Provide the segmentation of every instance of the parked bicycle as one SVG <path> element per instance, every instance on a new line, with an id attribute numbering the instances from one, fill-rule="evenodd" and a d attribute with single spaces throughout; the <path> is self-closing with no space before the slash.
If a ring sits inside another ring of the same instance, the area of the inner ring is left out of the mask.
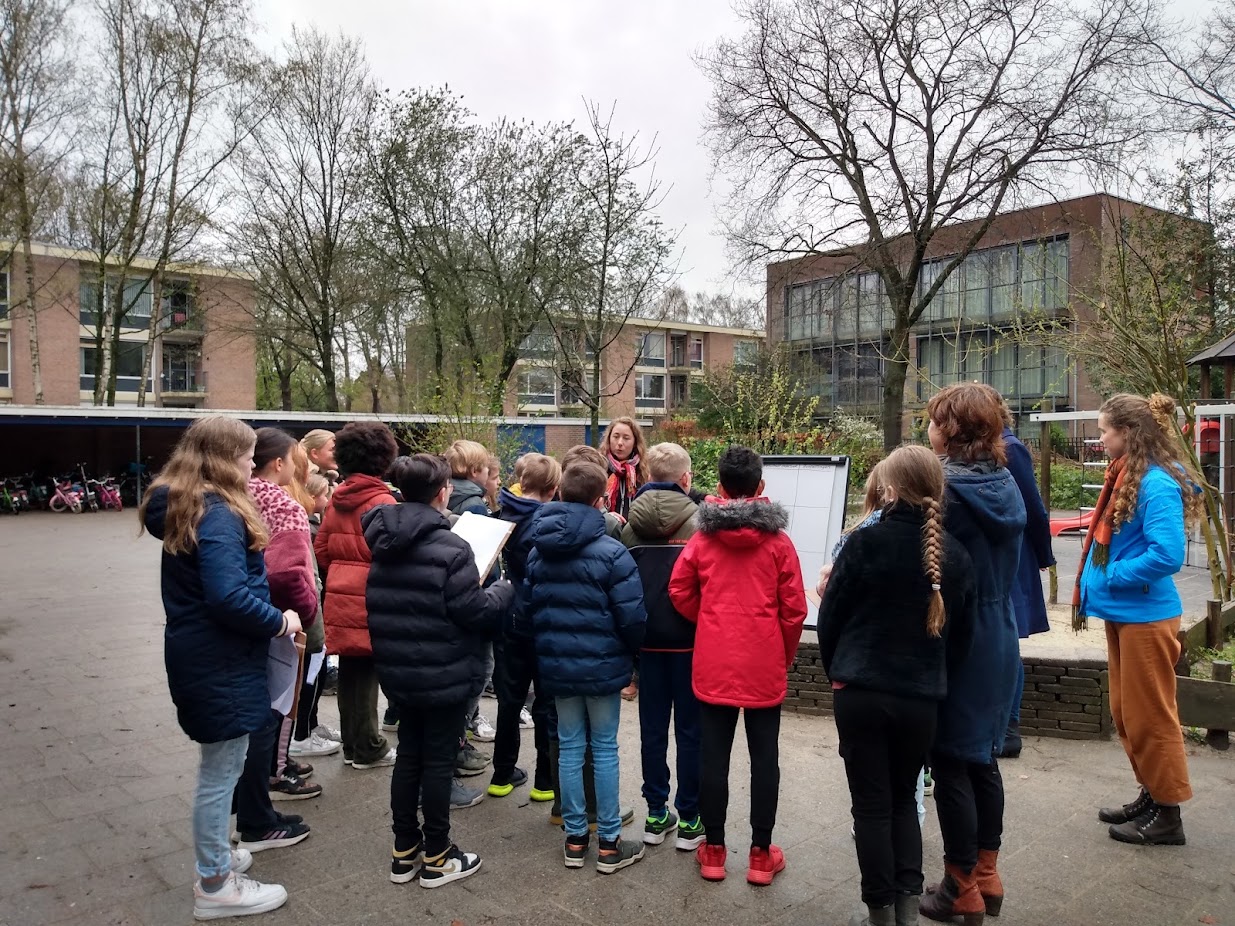
<path id="1" fill-rule="evenodd" d="M 82 497 L 75 489 L 71 479 L 53 479 L 49 480 L 49 494 L 48 505 L 49 509 L 55 512 L 64 512 L 69 511 L 80 514 L 84 509 Z"/>
<path id="2" fill-rule="evenodd" d="M 102 509 L 119 511 L 123 510 L 123 502 L 120 487 L 112 477 L 106 476 L 101 480 L 92 478 L 88 483 L 89 487 L 95 494 Z"/>
<path id="3" fill-rule="evenodd" d="M 29 501 L 24 489 L 21 488 L 17 480 L 5 478 L 0 484 L 0 512 L 18 515 L 29 508 Z"/>

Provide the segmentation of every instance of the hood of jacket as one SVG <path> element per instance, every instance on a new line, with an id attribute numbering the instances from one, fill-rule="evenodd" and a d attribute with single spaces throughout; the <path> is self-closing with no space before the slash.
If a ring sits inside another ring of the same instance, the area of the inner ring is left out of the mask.
<path id="1" fill-rule="evenodd" d="M 963 505 L 988 538 L 1001 539 L 1011 532 L 1022 531 L 1025 520 L 1025 507 L 1013 476 L 1008 470 L 989 461 L 966 463 L 948 461 L 944 467 L 947 488 L 952 497 L 950 503 Z"/>
<path id="2" fill-rule="evenodd" d="M 648 483 L 643 486 L 629 508 L 627 522 L 638 535 L 645 538 L 661 538 L 673 536 L 696 512 L 697 506 L 683 490 L 675 484 Z"/>
<path id="3" fill-rule="evenodd" d="M 453 489 L 449 503 L 450 510 L 458 512 L 464 503 L 474 498 L 484 498 L 484 489 L 472 480 L 452 477 L 451 482 Z"/>
<path id="4" fill-rule="evenodd" d="M 605 518 L 598 509 L 578 503 L 562 502 L 553 502 L 542 505 L 542 510 L 532 526 L 532 546 L 546 559 L 562 559 L 572 557 L 589 544 L 605 536 Z"/>
<path id="5" fill-rule="evenodd" d="M 543 508 L 544 503 L 523 496 L 503 487 L 499 493 L 499 517 L 503 520 L 515 523 L 517 531 L 525 528 L 528 524 Z"/>
<path id="6" fill-rule="evenodd" d="M 159 486 L 148 493 L 146 500 L 146 509 L 144 515 L 144 527 L 151 535 L 160 540 L 164 540 L 165 532 L 165 526 L 168 504 L 169 490 L 167 486 Z"/>
<path id="7" fill-rule="evenodd" d="M 719 540 L 731 546 L 746 547 L 754 546 L 785 529 L 788 524 L 788 514 L 781 505 L 764 498 L 725 499 L 709 496 L 698 508 L 697 522 L 700 533 L 714 536 Z"/>
<path id="8" fill-rule="evenodd" d="M 255 502 L 266 526 L 272 536 L 287 531 L 309 531 L 308 513 L 285 489 L 274 483 L 260 478 L 250 478 L 248 485 L 249 491 Z"/>
<path id="9" fill-rule="evenodd" d="M 367 505 L 376 496 L 393 494 L 390 487 L 382 478 L 361 474 L 354 474 L 347 477 L 336 489 L 331 497 L 331 503 L 342 511 L 354 511 Z"/>
<path id="10" fill-rule="evenodd" d="M 421 542 L 430 534 L 437 531 L 450 529 L 449 521 L 442 513 L 428 505 L 415 502 L 405 502 L 394 505 L 381 505 L 373 508 L 361 517 L 364 534 L 373 562 L 394 562 L 405 560 L 410 549 Z"/>

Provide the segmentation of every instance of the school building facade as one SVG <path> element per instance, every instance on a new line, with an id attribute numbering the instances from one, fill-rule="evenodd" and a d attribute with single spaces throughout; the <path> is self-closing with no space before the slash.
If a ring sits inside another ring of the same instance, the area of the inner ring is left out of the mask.
<path id="1" fill-rule="evenodd" d="M 114 359 L 117 373 L 116 405 L 136 406 L 142 375 L 146 376 L 146 406 L 191 409 L 252 409 L 256 402 L 256 353 L 253 282 L 246 276 L 226 269 L 200 265 L 173 265 L 166 273 L 158 307 L 150 290 L 154 261 L 139 259 L 132 264 L 120 290 L 118 273 L 109 280 L 102 298 L 113 299 L 119 290 L 123 301 L 119 351 Z M 44 404 L 51 406 L 92 405 L 94 400 L 98 296 L 95 285 L 98 274 L 98 261 L 86 252 L 42 244 L 34 246 L 33 264 L 40 362 Z M 22 253 L 7 241 L 0 246 L 12 255 L 7 266 L 0 268 L 0 404 L 33 405 L 35 389 L 30 350 L 30 328 L 24 305 L 27 275 Z M 155 338 L 148 337 L 152 313 L 157 313 Z"/>
<path id="2" fill-rule="evenodd" d="M 981 381 L 999 390 L 1021 422 L 1033 411 L 1061 411 L 1096 408 L 1101 402 L 1086 372 L 1056 348 L 1019 343 L 1011 335 L 1017 322 L 1032 319 L 1034 324 L 1068 326 L 1093 324 L 1087 294 L 1096 294 L 1103 264 L 1104 244 L 1120 232 L 1120 224 L 1152 208 L 1103 193 L 1000 214 L 962 263 L 953 271 L 910 332 L 910 367 L 905 389 L 906 427 L 913 427 L 931 394 L 959 381 Z M 849 249 L 774 263 L 767 268 L 768 342 L 786 345 L 808 392 L 819 397 L 821 413 L 837 409 L 864 416 L 879 416 L 892 316 L 880 278 Z M 944 229 L 932 240 L 918 285 L 928 288 L 978 226 L 976 222 L 963 222 Z"/>
<path id="3" fill-rule="evenodd" d="M 706 368 L 755 363 L 765 339 L 765 332 L 758 329 L 730 328 L 682 322 L 629 318 L 618 335 L 601 351 L 601 418 L 628 416 L 656 421 L 687 407 Z M 524 417 L 587 417 L 590 411 L 583 400 L 591 387 L 594 356 L 581 347 L 566 357 L 559 338 L 548 325 L 539 327 L 523 341 L 504 409 L 506 414 Z"/>

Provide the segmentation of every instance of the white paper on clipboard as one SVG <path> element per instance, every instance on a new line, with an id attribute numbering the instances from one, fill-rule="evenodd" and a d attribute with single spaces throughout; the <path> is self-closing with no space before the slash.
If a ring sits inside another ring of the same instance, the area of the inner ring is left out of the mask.
<path id="1" fill-rule="evenodd" d="M 299 665 L 299 658 L 293 637 L 289 635 L 273 638 L 270 643 L 267 664 L 268 674 L 268 684 L 272 709 L 286 716 L 290 711 L 295 698 Z"/>
<path id="2" fill-rule="evenodd" d="M 315 681 L 325 661 L 325 650 L 310 655 L 308 664 L 305 675 L 305 685 L 312 685 Z"/>
<path id="3" fill-rule="evenodd" d="M 466 541 L 472 549 L 481 582 L 484 582 L 515 527 L 514 523 L 468 512 L 460 516 L 451 529 L 457 535 Z"/>

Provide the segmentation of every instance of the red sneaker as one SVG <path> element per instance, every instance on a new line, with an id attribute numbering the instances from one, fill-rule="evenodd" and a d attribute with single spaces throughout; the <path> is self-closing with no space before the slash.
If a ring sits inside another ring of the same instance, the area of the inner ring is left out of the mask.
<path id="1" fill-rule="evenodd" d="M 767 850 L 756 847 L 751 847 L 747 877 L 748 883 L 756 885 L 770 885 L 777 874 L 785 869 L 786 865 L 783 850 L 772 844 Z"/>
<path id="2" fill-rule="evenodd" d="M 700 872 L 703 879 L 711 881 L 721 881 L 725 879 L 726 873 L 725 867 L 727 852 L 725 845 L 715 845 L 704 843 L 697 851 L 697 857 L 700 867 Z"/>

